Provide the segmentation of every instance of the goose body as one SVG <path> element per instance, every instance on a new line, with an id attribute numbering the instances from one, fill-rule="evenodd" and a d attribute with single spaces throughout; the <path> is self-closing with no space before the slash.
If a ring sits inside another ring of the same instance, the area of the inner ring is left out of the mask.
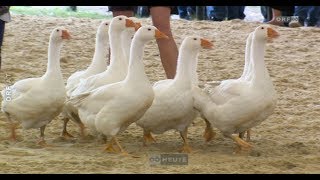
<path id="1" fill-rule="evenodd" d="M 196 71 L 197 57 L 201 47 L 211 48 L 212 44 L 206 40 L 196 36 L 192 36 L 184 39 L 179 51 L 177 72 L 175 78 L 161 81 L 154 84 L 153 88 L 155 96 L 152 106 L 147 111 L 140 120 L 135 123 L 144 129 L 144 142 L 153 139 L 150 133 L 160 134 L 172 129 L 179 131 L 185 143 L 182 151 L 186 152 L 190 152 L 190 149 L 186 140 L 187 128 L 197 115 L 196 111 L 193 107 L 193 103 L 192 90 L 193 86 L 197 86 L 198 81 L 197 80 Z"/>
<path id="2" fill-rule="evenodd" d="M 245 89 L 246 84 L 245 82 L 249 81 L 252 77 L 252 64 L 250 56 L 251 52 L 251 48 L 252 40 L 253 33 L 250 33 L 248 37 L 246 42 L 245 59 L 245 63 L 243 72 L 241 76 L 237 79 L 230 79 L 221 81 L 220 85 L 214 88 L 214 89 L 211 93 L 211 97 L 213 101 L 217 104 L 223 104 L 235 95 L 239 95 L 239 92 L 243 89 Z"/>
<path id="3" fill-rule="evenodd" d="M 268 38 L 273 38 L 278 36 L 277 32 L 271 28 L 266 26 L 258 26 L 252 34 L 251 55 L 251 63 L 249 66 L 248 76 L 238 80 L 237 82 L 230 81 L 228 82 L 236 83 L 235 87 L 230 85 L 229 89 L 225 90 L 223 88 L 227 87 L 228 83 L 216 87 L 214 91 L 210 96 L 202 91 L 198 88 L 194 88 L 195 108 L 201 111 L 203 117 L 220 130 L 225 136 L 233 139 L 239 146 L 250 149 L 251 145 L 240 138 L 231 134 L 241 133 L 259 124 L 270 116 L 275 110 L 277 95 L 264 62 L 265 45 Z"/>
<path id="4" fill-rule="evenodd" d="M 128 69 L 129 53 L 131 43 L 131 39 L 135 31 L 136 26 L 134 22 L 130 19 L 125 16 L 117 16 L 112 19 L 109 30 L 110 42 L 111 55 L 110 62 L 108 69 L 98 74 L 89 77 L 83 80 L 73 92 L 71 95 L 72 96 L 91 91 L 101 86 L 111 83 L 117 82 L 122 80 L 126 77 Z"/>
<path id="5" fill-rule="evenodd" d="M 124 79 L 128 67 L 123 48 L 121 42 L 127 41 L 131 41 L 131 36 L 127 35 L 132 32 L 125 29 L 133 29 L 136 27 L 132 20 L 129 19 L 125 16 L 117 16 L 112 19 L 109 26 L 108 33 L 109 38 L 110 42 L 111 54 L 111 63 L 107 70 L 97 74 L 93 75 L 81 80 L 80 82 L 69 95 L 71 97 L 78 95 L 85 92 L 88 92 L 100 86 L 100 85 L 112 83 L 117 82 Z M 71 104 L 66 103 L 64 110 L 64 113 L 79 125 L 82 136 L 84 136 L 84 126 L 79 117 L 77 108 Z M 64 119 L 64 126 L 62 134 L 63 136 L 68 137 L 72 136 L 67 132 L 66 127 L 68 119 Z M 126 31 L 126 36 L 122 36 L 122 41 L 118 41 L 118 37 L 120 37 L 124 31 Z M 103 51 L 107 51 L 106 47 Z M 106 62 L 105 58 L 104 60 L 105 64 Z"/>
<path id="6" fill-rule="evenodd" d="M 153 26 L 143 26 L 135 33 L 131 46 L 128 73 L 126 77 L 123 81 L 102 86 L 90 92 L 81 94 L 70 99 L 69 102 L 78 108 L 80 119 L 85 124 L 93 124 L 98 132 L 106 136 L 113 137 L 105 150 L 109 151 L 113 151 L 112 143 L 116 142 L 122 153 L 124 152 L 117 140 L 116 135 L 126 129 L 131 124 L 139 119 L 151 105 L 154 97 L 153 90 L 148 78 L 145 73 L 143 62 L 142 62 L 144 47 L 146 43 L 155 38 L 160 38 L 167 37 Z"/>
<path id="7" fill-rule="evenodd" d="M 68 31 L 63 28 L 57 28 L 52 31 L 49 42 L 48 55 L 48 63 L 46 72 L 42 77 L 25 79 L 17 82 L 9 88 L 11 92 L 11 97 L 9 101 L 5 99 L 6 90 L 2 91 L 3 100 L 2 103 L 2 110 L 6 115 L 11 125 L 12 131 L 11 138 L 15 140 L 16 139 L 15 132 L 16 123 L 21 122 L 23 129 L 40 128 L 41 132 L 41 142 L 44 142 L 44 130 L 47 124 L 61 112 L 66 96 L 66 92 L 60 66 L 60 52 L 64 38 L 65 40 L 70 38 Z"/>
<path id="8" fill-rule="evenodd" d="M 96 33 L 95 49 L 92 61 L 91 63 L 86 70 L 78 71 L 74 73 L 68 78 L 66 88 L 67 94 L 67 98 L 69 98 L 74 90 L 76 89 L 78 85 L 81 81 L 82 80 L 93 75 L 103 72 L 107 68 L 107 64 L 106 60 L 107 52 L 109 41 L 109 36 L 108 32 L 110 23 L 109 20 L 105 20 L 100 23 L 100 24 Z M 67 132 L 67 125 L 70 119 L 77 123 L 79 125 L 81 134 L 83 135 L 84 133 L 84 127 L 77 115 L 76 110 L 75 108 L 71 107 L 69 107 L 65 105 L 62 112 L 63 120 L 63 125 L 62 136 L 67 138 L 68 137 L 73 137 L 72 135 Z"/>
<path id="9" fill-rule="evenodd" d="M 84 79 L 88 77 L 102 72 L 106 70 L 107 66 L 107 62 L 106 60 L 108 48 L 109 41 L 109 37 L 108 33 L 109 25 L 110 24 L 109 20 L 106 20 L 101 22 L 98 28 L 96 35 L 95 50 L 91 64 L 90 64 L 86 70 L 78 71 L 74 73 L 68 78 L 66 87 L 67 91 L 67 95 L 70 96 L 71 92 L 76 88 L 81 79 Z"/>

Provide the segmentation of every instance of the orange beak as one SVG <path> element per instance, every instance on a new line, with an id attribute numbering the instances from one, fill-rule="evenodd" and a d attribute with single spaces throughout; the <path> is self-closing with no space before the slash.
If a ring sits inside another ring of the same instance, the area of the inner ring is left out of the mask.
<path id="1" fill-rule="evenodd" d="M 158 39 L 162 38 L 169 39 L 169 37 L 157 29 L 155 31 L 155 38 Z"/>
<path id="2" fill-rule="evenodd" d="M 71 39 L 71 37 L 68 31 L 66 30 L 62 30 L 62 39 L 69 39 L 67 40 Z"/>
<path id="3" fill-rule="evenodd" d="M 135 31 L 136 31 L 142 26 L 140 22 L 136 23 L 135 24 Z"/>
<path id="4" fill-rule="evenodd" d="M 126 19 L 126 23 L 125 26 L 128 27 L 134 27 L 135 28 L 136 27 L 135 23 L 131 20 L 130 19 Z"/>
<path id="5" fill-rule="evenodd" d="M 213 48 L 213 44 L 209 41 L 205 39 L 201 39 L 203 38 L 199 39 L 201 40 L 201 46 L 206 49 L 212 49 Z"/>
<path id="6" fill-rule="evenodd" d="M 270 38 L 277 38 L 279 35 L 279 33 L 273 29 L 269 27 L 267 29 L 267 36 Z"/>

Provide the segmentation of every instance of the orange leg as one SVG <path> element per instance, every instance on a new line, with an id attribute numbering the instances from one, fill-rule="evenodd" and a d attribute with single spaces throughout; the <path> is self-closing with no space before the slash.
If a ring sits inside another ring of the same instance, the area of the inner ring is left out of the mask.
<path id="1" fill-rule="evenodd" d="M 14 122 L 12 121 L 10 116 L 9 113 L 5 113 L 5 114 L 8 119 L 10 123 L 9 125 L 10 131 L 10 135 L 7 139 L 12 141 L 15 142 L 17 141 L 16 129 L 19 124 L 19 123 Z"/>
<path id="2" fill-rule="evenodd" d="M 118 150 L 113 147 L 113 143 L 115 142 L 115 138 L 113 137 L 108 144 L 107 144 L 105 149 L 103 149 L 107 152 L 111 152 L 113 153 L 120 152 Z"/>
<path id="3" fill-rule="evenodd" d="M 187 153 L 191 153 L 192 151 L 192 150 L 187 140 L 187 127 L 184 131 L 180 132 L 180 136 L 182 137 L 184 144 L 182 148 L 181 147 L 181 152 Z"/>
<path id="4" fill-rule="evenodd" d="M 247 131 L 247 135 L 246 140 L 249 141 L 251 140 L 251 129 L 250 129 L 248 130 Z"/>
<path id="5" fill-rule="evenodd" d="M 209 121 L 205 119 L 206 125 L 205 131 L 203 137 L 204 137 L 206 142 L 208 142 L 212 140 L 212 137 L 213 139 L 216 133 L 212 130 L 212 129 L 211 125 Z"/>
<path id="6" fill-rule="evenodd" d="M 44 126 L 40 127 L 40 138 L 37 143 L 39 145 L 42 147 L 51 147 L 52 145 L 47 144 L 44 138 L 44 133 L 46 126 L 45 124 Z"/>
<path id="7" fill-rule="evenodd" d="M 17 141 L 16 129 L 18 125 L 18 123 L 13 123 L 11 124 L 10 125 L 11 136 L 10 134 L 9 139 L 15 142 L 16 141 Z"/>
<path id="8" fill-rule="evenodd" d="M 238 146 L 239 144 L 240 149 L 248 150 L 252 149 L 253 146 L 239 137 L 238 136 L 228 135 L 226 136 L 234 140 L 235 141 Z"/>
<path id="9" fill-rule="evenodd" d="M 85 127 L 83 123 L 81 122 L 80 121 L 79 125 L 81 137 L 85 137 Z"/>
<path id="10" fill-rule="evenodd" d="M 149 143 L 153 142 L 157 142 L 156 141 L 152 136 L 150 132 L 148 132 L 144 131 L 143 141 L 143 145 L 146 146 L 147 146 L 147 142 L 151 142 Z"/>
<path id="11" fill-rule="evenodd" d="M 250 141 L 251 131 L 251 129 L 248 130 L 240 133 L 239 134 L 239 138 L 244 139 L 245 132 L 246 134 L 247 132 L 246 141 Z"/>
<path id="12" fill-rule="evenodd" d="M 69 133 L 67 131 L 67 123 L 69 122 L 69 118 L 65 118 L 63 119 L 64 123 L 63 126 L 63 130 L 61 136 L 67 139 L 72 138 L 74 138 L 74 136 L 73 136 Z"/>

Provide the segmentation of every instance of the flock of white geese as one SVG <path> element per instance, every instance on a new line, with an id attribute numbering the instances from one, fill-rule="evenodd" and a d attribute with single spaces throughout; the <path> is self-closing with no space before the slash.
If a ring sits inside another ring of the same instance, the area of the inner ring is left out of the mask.
<path id="1" fill-rule="evenodd" d="M 198 87 L 197 64 L 199 51 L 203 48 L 212 49 L 213 45 L 210 41 L 198 36 L 189 36 L 184 39 L 179 50 L 178 63 L 175 78 L 158 81 L 152 86 L 144 70 L 143 58 L 144 46 L 151 40 L 168 37 L 154 26 L 141 24 L 137 18 L 122 16 L 117 16 L 110 21 L 106 20 L 101 23 L 97 30 L 94 56 L 91 63 L 87 69 L 73 73 L 68 79 L 66 86 L 60 68 L 60 51 L 64 41 L 71 38 L 69 31 L 62 27 L 56 28 L 51 33 L 48 50 L 48 61 L 46 73 L 38 78 L 30 78 L 21 80 L 1 92 L 3 98 L 1 109 L 9 121 L 11 133 L 9 138 L 16 141 L 16 134 L 15 130 L 20 123 L 24 129 L 35 128 L 40 128 L 40 139 L 38 143 L 43 146 L 47 145 L 44 138 L 45 127 L 57 116 L 62 113 L 64 125 L 61 135 L 69 139 L 73 137 L 67 130 L 67 124 L 70 119 L 79 125 L 81 136 L 86 136 L 86 127 L 92 134 L 101 136 L 108 139 L 105 150 L 111 152 L 127 154 L 118 141 L 116 136 L 127 128 L 130 124 L 135 123 L 143 129 L 143 145 L 155 140 L 151 133 L 160 134 L 173 129 L 179 131 L 183 141 L 182 152 L 192 152 L 187 140 L 188 127 L 199 114 L 205 120 L 206 124 L 204 135 L 205 141 L 210 141 L 215 135 L 211 127 L 215 127 L 221 131 L 224 136 L 233 139 L 240 149 L 251 149 L 252 145 L 248 143 L 250 139 L 250 129 L 268 118 L 273 112 L 276 105 L 276 92 L 265 65 L 264 56 L 266 43 L 280 35 L 274 29 L 266 25 L 261 25 L 248 35 L 246 45 L 244 70 L 240 78 L 224 80 L 208 93 Z M 106 59 L 109 44 L 111 51 L 110 64 L 108 67 Z M 243 138 L 247 131 L 246 140 Z"/>

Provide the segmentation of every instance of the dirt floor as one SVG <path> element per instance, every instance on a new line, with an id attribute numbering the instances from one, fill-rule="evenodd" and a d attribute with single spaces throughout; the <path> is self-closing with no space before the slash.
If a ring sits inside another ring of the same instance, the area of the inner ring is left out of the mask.
<path id="1" fill-rule="evenodd" d="M 216 129 L 217 134 L 214 140 L 206 144 L 202 136 L 205 124 L 201 118 L 197 118 L 189 129 L 188 137 L 194 152 L 188 155 L 188 165 L 163 165 L 151 166 L 150 158 L 156 155 L 177 153 L 182 143 L 178 132 L 171 131 L 161 135 L 155 135 L 157 142 L 145 148 L 142 147 L 142 130 L 134 124 L 118 136 L 125 149 L 140 158 L 125 157 L 120 155 L 103 152 L 104 144 L 90 135 L 85 141 L 78 138 L 71 140 L 65 140 L 59 137 L 62 130 L 62 121 L 60 116 L 56 118 L 48 125 L 45 133 L 46 139 L 54 147 L 42 148 L 35 144 L 39 136 L 39 129 L 29 130 L 18 129 L 19 139 L 17 143 L 13 143 L 7 140 L 0 141 L 0 173 L 320 173 L 320 93 L 319 89 L 320 83 L 320 44 L 320 28 L 297 28 L 275 27 L 281 35 L 276 41 L 267 44 L 265 60 L 279 97 L 277 107 L 273 115 L 261 124 L 253 128 L 251 145 L 255 146 L 250 153 L 238 154 L 233 154 L 235 146 L 233 141 L 225 137 Z M 58 26 L 64 26 L 71 32 L 73 39 L 65 43 L 61 55 L 61 67 L 65 81 L 72 73 L 86 68 L 92 59 L 94 50 L 95 34 L 100 20 L 69 18 L 61 18 L 14 15 L 11 22 L 7 23 L 4 43 L 2 50 L 3 68 L 0 72 L 0 83 L 1 89 L 17 81 L 25 78 L 42 76 L 46 70 L 48 41 L 52 29 Z M 243 69 L 245 44 L 247 35 L 261 23 L 235 20 L 221 22 L 176 20 L 171 21 L 174 37 L 179 47 L 184 37 L 196 34 L 213 41 L 215 45 L 214 50 L 202 50 L 199 55 L 198 71 L 201 86 L 208 82 L 240 77 Z M 144 60 L 147 75 L 153 83 L 165 78 L 156 43 L 152 41 L 146 46 Z M 0 112 L 0 139 L 4 139 L 10 134 L 5 115 Z M 73 123 L 69 123 L 70 133 L 79 138 L 79 132 L 77 126 Z M 150 19 L 143 19 L 143 24 L 151 24 Z"/>

